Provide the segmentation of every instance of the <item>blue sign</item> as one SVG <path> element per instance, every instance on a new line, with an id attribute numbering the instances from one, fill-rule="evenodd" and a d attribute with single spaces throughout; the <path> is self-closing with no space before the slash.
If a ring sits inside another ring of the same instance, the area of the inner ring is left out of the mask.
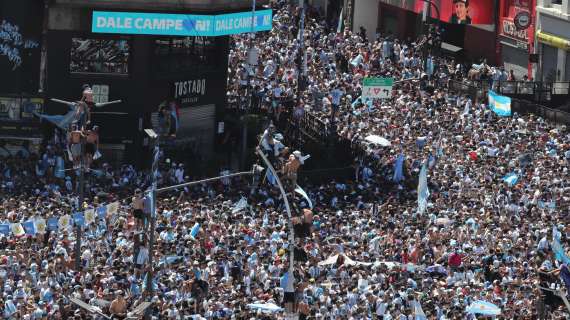
<path id="1" fill-rule="evenodd" d="M 271 30 L 272 26 L 272 10 L 261 10 L 255 12 L 255 17 L 253 17 L 252 12 L 245 12 L 217 15 L 166 14 L 160 13 L 111 12 L 97 11 L 93 11 L 92 22 L 92 33 L 101 33 L 130 34 L 155 35 L 176 36 L 219 36 L 243 33 L 265 31 Z"/>

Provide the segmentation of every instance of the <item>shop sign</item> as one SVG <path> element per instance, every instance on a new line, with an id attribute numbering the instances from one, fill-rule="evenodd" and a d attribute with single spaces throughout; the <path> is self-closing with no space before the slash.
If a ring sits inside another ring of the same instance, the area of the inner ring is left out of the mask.
<path id="1" fill-rule="evenodd" d="M 516 15 L 514 19 L 514 23 L 517 29 L 520 30 L 525 30 L 530 26 L 531 22 L 531 16 L 529 12 L 525 11 L 521 11 Z"/>
<path id="2" fill-rule="evenodd" d="M 528 42 L 529 39 L 527 30 L 520 30 L 518 29 L 513 21 L 509 19 L 503 19 L 502 22 L 502 29 L 501 31 L 503 35 L 507 36 L 523 41 Z"/>
<path id="3" fill-rule="evenodd" d="M 93 11 L 92 18 L 92 33 L 98 33 L 130 34 L 153 35 L 176 36 L 220 36 L 252 32 L 267 31 L 271 30 L 273 21 L 272 10 L 258 10 L 254 15 L 251 11 L 217 15 L 172 14 L 156 13 L 122 12 Z"/>
<path id="4" fill-rule="evenodd" d="M 370 99 L 382 99 L 389 98 L 391 94 L 394 82 L 393 78 L 381 78 L 369 77 L 363 79 L 363 87 L 362 96 L 365 100 L 366 98 Z"/>
<path id="5" fill-rule="evenodd" d="M 181 104 L 194 104 L 198 102 L 200 97 L 205 96 L 206 92 L 206 79 L 197 79 L 193 80 L 181 81 L 174 83 L 174 98 L 179 100 Z"/>
<path id="6" fill-rule="evenodd" d="M 44 100 L 41 98 L 32 98 L 10 97 L 0 97 L 0 120 L 16 121 L 27 120 L 38 120 L 34 117 L 33 112 L 41 112 L 43 108 L 43 104 Z"/>

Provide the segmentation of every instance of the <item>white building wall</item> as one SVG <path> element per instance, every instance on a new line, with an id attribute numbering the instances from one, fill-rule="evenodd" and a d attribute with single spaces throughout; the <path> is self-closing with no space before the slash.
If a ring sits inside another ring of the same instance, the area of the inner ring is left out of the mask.
<path id="1" fill-rule="evenodd" d="M 555 1 L 551 0 L 537 0 L 537 5 L 535 41 L 537 49 L 537 53 L 541 55 L 541 68 L 540 72 L 537 76 L 544 78 L 549 71 L 544 68 L 549 63 L 545 63 L 545 60 L 554 60 L 556 64 L 555 71 L 555 81 L 569 81 L 568 74 L 570 74 L 570 66 L 566 65 L 568 48 L 555 48 L 546 43 L 541 43 L 537 35 L 538 31 L 564 39 L 570 40 L 570 0 Z M 545 53 L 553 50 L 557 50 L 555 55 L 550 54 L 546 57 Z M 546 45 L 550 48 L 545 48 Z"/>
<path id="2" fill-rule="evenodd" d="M 355 0 L 354 3 L 354 17 L 353 22 L 352 31 L 356 33 L 360 31 L 360 26 L 362 26 L 366 29 L 367 33 L 367 38 L 370 40 L 374 40 L 378 23 L 378 16 L 379 0 Z"/>

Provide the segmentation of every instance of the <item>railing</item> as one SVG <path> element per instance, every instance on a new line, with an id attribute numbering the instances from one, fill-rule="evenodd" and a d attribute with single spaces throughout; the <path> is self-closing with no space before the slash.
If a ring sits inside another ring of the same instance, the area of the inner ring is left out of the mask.
<path id="1" fill-rule="evenodd" d="M 570 95 L 570 82 L 543 82 L 521 81 L 495 81 L 487 79 L 488 80 L 471 80 L 461 81 L 451 80 L 449 85 L 454 87 L 461 86 L 472 86 L 484 94 L 488 91 L 492 90 L 500 94 L 511 96 L 522 95 L 532 96 L 533 100 L 538 103 L 552 100 L 553 95 L 554 96 Z"/>
<path id="2" fill-rule="evenodd" d="M 570 125 L 570 113 L 560 110 L 549 108 L 543 105 L 530 101 L 514 98 L 512 98 L 511 108 L 513 112 L 516 112 L 520 114 L 526 114 L 531 113 L 542 117 L 560 125 Z M 474 99 L 481 98 L 486 100 L 486 94 L 490 87 L 488 82 L 476 81 L 464 82 L 451 80 L 449 83 L 449 89 L 456 92 L 469 95 Z M 523 82 L 517 81 L 519 82 L 502 82 L 500 85 L 501 90 L 497 90 L 499 93 L 507 95 L 509 93 L 504 91 L 504 88 L 509 88 L 508 86 L 513 85 L 509 87 L 519 93 L 526 88 L 532 88 L 533 92 L 537 92 L 537 88 L 541 86 L 550 87 L 552 93 L 557 90 L 559 92 L 563 91 L 562 89 L 561 83 L 539 83 L 539 85 L 535 82 L 526 82 L 530 85 L 525 87 Z"/>
<path id="3" fill-rule="evenodd" d="M 532 102 L 516 99 L 512 99 L 511 107 L 513 112 L 516 112 L 520 114 L 526 114 L 531 113 L 541 117 L 549 120 L 557 124 L 562 125 L 570 125 L 570 113 L 561 110 L 553 109 Z"/>

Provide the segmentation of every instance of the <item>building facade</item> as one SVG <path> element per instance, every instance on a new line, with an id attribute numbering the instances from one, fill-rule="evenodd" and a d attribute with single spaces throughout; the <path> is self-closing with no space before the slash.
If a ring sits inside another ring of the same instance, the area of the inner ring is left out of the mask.
<path id="1" fill-rule="evenodd" d="M 550 81 L 570 81 L 570 56 L 567 54 L 570 49 L 570 6 L 568 0 L 537 0 L 536 13 L 537 19 L 535 40 L 537 44 L 536 52 L 539 58 L 539 64 L 535 71 L 537 80 Z"/>
<path id="2" fill-rule="evenodd" d="M 49 115 L 65 113 L 66 106 L 51 102 L 50 98 L 74 101 L 81 98 L 82 84 L 92 85 L 96 102 L 119 100 L 123 102 L 97 109 L 92 118 L 99 125 L 103 142 L 128 155 L 125 160 L 136 163 L 140 159 L 137 155 L 144 143 L 144 128 L 155 126 L 156 114 L 160 106 L 175 104 L 177 114 L 176 144 L 191 142 L 207 156 L 213 152 L 217 130 L 217 120 L 222 119 L 225 107 L 228 64 L 229 36 L 169 36 L 142 34 L 93 33 L 92 19 L 94 11 L 110 11 L 128 13 L 151 13 L 208 15 L 252 11 L 252 0 L 167 0 L 155 1 L 141 0 L 21 0 L 8 4 L 5 0 L 0 7 L 0 21 L 8 21 L 10 25 L 3 26 L 3 30 L 20 26 L 22 44 L 18 43 L 22 57 L 13 57 L 13 51 L 0 50 L 0 71 L 11 76 L 0 79 L 0 106 L 3 95 L 19 96 L 19 115 L 11 108 L 10 114 L 14 119 L 28 118 L 35 120 L 30 111 L 33 106 L 22 107 L 34 103 Z M 268 1 L 257 0 L 257 8 L 262 10 Z M 0 121 L 4 110 L 7 116 L 9 107 L 0 107 Z M 23 132 L 20 127 L 10 126 L 18 132 Z"/>
<path id="3" fill-rule="evenodd" d="M 38 144 L 41 139 L 40 124 L 31 112 L 43 110 L 44 97 L 39 84 L 42 28 L 44 14 L 42 1 L 30 0 L 22 0 L 18 1 L 0 1 L 0 137 L 3 137 L 1 144 L 17 144 L 27 140 Z"/>
<path id="4" fill-rule="evenodd" d="M 530 58 L 535 49 L 535 41 L 534 36 L 535 30 L 536 12 L 535 7 L 536 5 L 535 0 L 501 0 L 500 5 L 498 27 L 497 48 L 500 56 L 500 60 L 508 72 L 512 69 L 516 78 L 520 79 L 525 75 L 533 79 L 533 71 L 535 66 L 532 62 Z"/>

